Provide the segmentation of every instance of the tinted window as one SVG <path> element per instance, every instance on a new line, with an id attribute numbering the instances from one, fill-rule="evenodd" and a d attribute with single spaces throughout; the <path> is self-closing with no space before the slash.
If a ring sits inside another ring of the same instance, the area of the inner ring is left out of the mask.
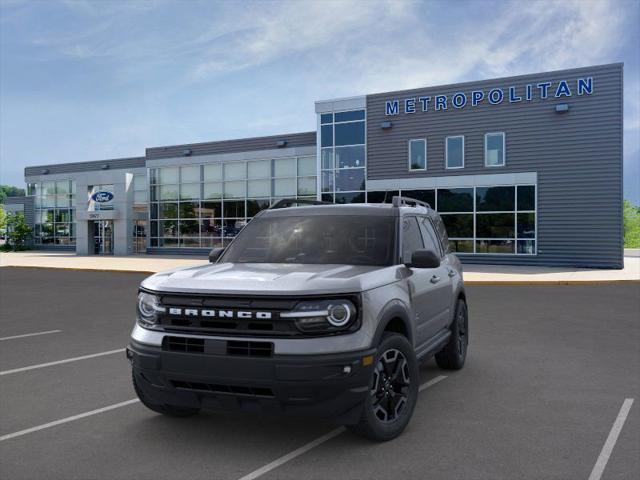
<path id="1" fill-rule="evenodd" d="M 351 191 L 364 190 L 364 185 L 365 181 L 364 176 L 364 169 L 344 169 L 342 170 L 337 170 L 335 174 L 335 183 L 336 191 Z"/>
<path id="2" fill-rule="evenodd" d="M 422 237 L 418 225 L 416 217 L 407 217 L 402 220 L 402 259 L 403 263 L 410 263 L 412 254 L 416 250 L 424 248 Z"/>
<path id="3" fill-rule="evenodd" d="M 333 146 L 333 124 L 323 125 L 321 128 L 321 147 L 329 147 Z"/>
<path id="4" fill-rule="evenodd" d="M 476 238 L 511 238 L 515 237 L 514 224 L 514 213 L 500 213 L 496 214 L 476 214 Z"/>
<path id="5" fill-rule="evenodd" d="M 427 168 L 426 155 L 426 140 L 422 139 L 420 140 L 410 140 L 409 145 L 409 165 L 411 170 L 421 170 Z"/>
<path id="6" fill-rule="evenodd" d="M 364 192 L 342 193 L 337 192 L 335 195 L 335 203 L 341 204 L 354 203 L 365 203 L 365 196 Z M 323 195 L 323 200 L 325 200 L 325 195 Z"/>
<path id="7" fill-rule="evenodd" d="M 333 121 L 333 114 L 329 113 L 327 114 L 322 114 L 321 117 L 321 124 L 332 123 Z"/>
<path id="8" fill-rule="evenodd" d="M 464 138 L 461 136 L 457 136 L 455 137 L 448 137 L 446 140 L 446 168 L 459 168 L 464 167 Z"/>
<path id="9" fill-rule="evenodd" d="M 435 190 L 403 190 L 402 193 L 403 196 L 411 198 L 425 202 L 429 204 L 432 208 L 435 207 Z"/>
<path id="10" fill-rule="evenodd" d="M 448 233 L 445 227 L 445 224 L 440 216 L 436 215 L 433 220 L 435 220 L 434 225 L 436 232 L 439 237 L 440 241 L 445 253 L 449 253 L 450 249 L 449 241 L 448 237 Z"/>
<path id="11" fill-rule="evenodd" d="M 437 208 L 439 212 L 473 212 L 473 188 L 460 188 L 458 189 L 438 189 L 438 201 Z"/>
<path id="12" fill-rule="evenodd" d="M 505 164 L 504 153 L 504 134 L 500 133 L 493 134 L 487 134 L 485 137 L 485 166 L 501 166 Z"/>
<path id="13" fill-rule="evenodd" d="M 442 256 L 442 251 L 438 240 L 435 232 L 430 221 L 426 218 L 421 218 L 419 223 L 422 234 L 425 249 L 431 250 L 437 254 L 437 255 Z"/>
<path id="14" fill-rule="evenodd" d="M 356 123 L 335 124 L 335 146 L 346 145 L 365 144 L 365 133 L 364 122 L 354 122 Z M 323 146 L 325 146 L 324 141 L 324 133 L 323 136 Z"/>
<path id="15" fill-rule="evenodd" d="M 473 214 L 443 214 L 441 217 L 446 227 L 446 230 L 449 236 L 453 238 L 464 238 L 473 237 Z"/>
<path id="16" fill-rule="evenodd" d="M 331 215 L 322 216 L 314 215 L 303 217 L 258 217 L 249 222 L 234 243 L 230 245 L 221 260 L 225 262 L 246 263 L 338 264 L 365 265 L 393 265 L 395 229 L 395 219 L 390 217 L 343 216 Z"/>
<path id="17" fill-rule="evenodd" d="M 367 192 L 367 203 L 391 203 L 394 196 L 398 196 L 400 195 L 399 191 L 371 191 Z"/>
<path id="18" fill-rule="evenodd" d="M 515 203 L 515 188 L 510 186 L 502 186 L 500 187 L 480 187 L 476 188 L 476 205 L 477 211 L 513 211 Z"/>
<path id="19" fill-rule="evenodd" d="M 358 120 L 365 120 L 365 114 L 364 110 L 358 110 L 356 111 L 339 112 L 335 114 L 335 122 L 340 122 Z"/>
<path id="20" fill-rule="evenodd" d="M 518 210 L 522 211 L 525 210 L 535 210 L 535 186 L 517 186 L 518 200 Z"/>

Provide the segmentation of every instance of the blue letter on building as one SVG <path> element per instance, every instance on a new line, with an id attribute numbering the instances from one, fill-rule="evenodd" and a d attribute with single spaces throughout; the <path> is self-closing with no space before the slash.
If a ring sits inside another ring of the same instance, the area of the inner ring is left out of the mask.
<path id="1" fill-rule="evenodd" d="M 415 107 L 416 103 L 416 99 L 414 98 L 408 98 L 410 99 L 405 99 L 404 103 L 405 107 L 405 113 L 415 113 L 416 111 Z"/>
<path id="2" fill-rule="evenodd" d="M 578 95 L 588 94 L 588 95 L 592 94 L 593 90 L 593 81 L 592 77 L 588 77 L 586 78 L 579 78 L 578 81 L 577 91 Z"/>
<path id="3" fill-rule="evenodd" d="M 385 114 L 388 115 L 397 115 L 399 110 L 399 104 L 398 100 L 393 100 L 395 101 L 386 101 L 386 105 Z"/>
<path id="4" fill-rule="evenodd" d="M 484 95 L 483 91 L 472 91 L 472 106 L 477 106 L 479 102 L 483 99 L 484 99 Z"/>
<path id="5" fill-rule="evenodd" d="M 428 96 L 422 96 L 424 97 L 419 97 L 419 101 L 421 102 L 422 106 L 422 111 L 424 112 L 428 111 L 428 106 L 430 99 L 430 97 Z"/>
<path id="6" fill-rule="evenodd" d="M 446 110 L 447 108 L 447 100 L 446 96 L 442 95 L 439 95 L 435 97 L 436 102 L 435 109 L 436 111 L 442 109 Z"/>
<path id="7" fill-rule="evenodd" d="M 489 102 L 492 104 L 498 104 L 502 102 L 504 97 L 504 93 L 503 93 L 502 89 L 497 88 L 493 89 L 489 92 Z"/>
<path id="8" fill-rule="evenodd" d="M 566 96 L 571 96 L 572 94 L 568 85 L 566 81 L 562 80 L 563 81 L 560 81 L 555 93 L 555 97 Z"/>
<path id="9" fill-rule="evenodd" d="M 527 85 L 526 86 L 526 97 L 525 97 L 527 101 L 531 101 L 532 99 L 532 86 L 533 85 L 529 84 Z"/>
<path id="10" fill-rule="evenodd" d="M 512 102 L 519 102 L 523 99 L 519 96 L 516 96 L 516 88 L 512 86 L 510 87 L 509 88 L 509 101 Z"/>
<path id="11" fill-rule="evenodd" d="M 457 108 L 462 108 L 466 105 L 467 101 L 467 97 L 464 93 L 460 92 L 461 93 L 456 93 L 452 98 L 452 102 L 454 107 Z"/>
<path id="12" fill-rule="evenodd" d="M 538 83 L 537 86 L 540 90 L 540 98 L 543 99 L 547 98 L 548 94 L 548 89 L 551 85 L 551 82 L 544 82 L 542 83 Z"/>

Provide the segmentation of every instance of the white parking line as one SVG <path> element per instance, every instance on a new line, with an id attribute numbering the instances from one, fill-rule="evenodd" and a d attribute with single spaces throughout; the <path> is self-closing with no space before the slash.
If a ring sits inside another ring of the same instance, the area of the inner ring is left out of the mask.
<path id="1" fill-rule="evenodd" d="M 36 336 L 61 332 L 63 330 L 53 330 L 49 331 L 45 331 L 32 333 L 17 335 L 6 337 L 2 337 L 1 336 L 0 341 L 16 339 L 28 337 Z"/>
<path id="2" fill-rule="evenodd" d="M 139 402 L 140 401 L 136 398 L 90 411 L 44 424 L 1 436 L 0 437 L 0 441 L 4 441 L 13 438 L 21 436 L 41 430 L 53 427 L 58 425 L 67 423 L 87 417 L 105 412 Z"/>
<path id="3" fill-rule="evenodd" d="M 634 401 L 632 398 L 625 399 L 604 445 L 593 469 L 589 477 L 589 480 L 599 480 L 603 473 L 621 431 Z"/>
<path id="4" fill-rule="evenodd" d="M 308 443 L 297 449 L 250 473 L 240 478 L 239 480 L 254 480 L 305 453 L 335 437 L 346 431 L 344 427 L 340 427 Z M 438 376 L 423 384 L 419 388 L 419 392 L 420 392 L 430 387 L 447 378 L 446 376 Z"/>
<path id="5" fill-rule="evenodd" d="M 0 376 L 36 369 L 77 361 L 82 360 L 108 355 L 125 352 L 124 348 L 120 349 L 114 350 L 92 354 L 83 356 L 70 358 L 62 360 L 39 364 L 4 371 L 0 371 Z"/>

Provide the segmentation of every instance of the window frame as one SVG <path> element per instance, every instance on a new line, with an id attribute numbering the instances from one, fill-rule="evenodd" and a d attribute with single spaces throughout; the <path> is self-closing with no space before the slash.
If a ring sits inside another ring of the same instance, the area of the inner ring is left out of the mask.
<path id="1" fill-rule="evenodd" d="M 506 134 L 503 130 L 502 132 L 488 132 L 484 134 L 484 166 L 487 168 L 506 167 Z M 487 140 L 490 135 L 502 135 L 502 148 L 503 156 L 501 164 L 492 165 L 488 165 L 487 160 L 487 156 L 488 151 L 487 144 Z"/>
<path id="2" fill-rule="evenodd" d="M 427 138 L 412 138 L 414 139 L 409 139 L 407 144 L 408 148 L 408 169 L 410 172 L 423 171 L 427 171 L 428 165 L 427 153 L 428 149 L 427 144 Z M 412 142 L 424 142 L 424 168 L 412 168 L 411 153 L 411 148 Z"/>
<path id="3" fill-rule="evenodd" d="M 449 170 L 464 169 L 465 167 L 465 139 L 464 135 L 454 135 L 450 136 L 445 136 L 445 169 Z M 449 156 L 448 139 L 461 138 L 462 140 L 462 165 L 453 167 L 449 166 Z"/>

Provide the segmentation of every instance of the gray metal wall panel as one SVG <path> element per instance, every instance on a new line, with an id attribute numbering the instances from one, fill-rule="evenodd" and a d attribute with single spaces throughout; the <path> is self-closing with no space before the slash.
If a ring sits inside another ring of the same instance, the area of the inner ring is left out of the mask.
<path id="1" fill-rule="evenodd" d="M 291 147 L 312 146 L 316 144 L 316 132 L 305 132 L 301 133 L 284 134 L 269 136 L 200 143 L 147 148 L 146 151 L 146 159 L 153 159 L 179 157 L 183 156 L 183 152 L 187 149 L 191 150 L 191 156 L 211 154 L 242 152 L 258 150 L 267 150 L 277 148 L 277 142 L 283 140 L 287 141 L 286 147 Z"/>
<path id="2" fill-rule="evenodd" d="M 134 157 L 130 158 L 111 159 L 94 161 L 57 164 L 37 166 L 30 166 L 25 168 L 25 177 L 32 176 L 38 176 L 43 175 L 43 170 L 48 170 L 47 174 L 56 174 L 95 171 L 99 171 L 104 170 L 103 166 L 108 165 L 108 170 L 127 169 L 145 167 L 145 157 Z"/>
<path id="3" fill-rule="evenodd" d="M 367 97 L 367 170 L 369 179 L 426 177 L 448 175 L 490 174 L 535 171 L 538 175 L 538 255 L 533 257 L 489 255 L 478 256 L 472 259 L 465 256 L 465 261 L 476 263 L 504 263 L 621 268 L 623 260 L 622 200 L 622 98 L 623 72 L 622 63 L 453 85 L 371 95 Z M 414 114 L 385 115 L 385 101 L 423 96 L 447 95 L 479 89 L 487 92 L 490 88 L 516 86 L 521 92 L 526 84 L 548 81 L 568 80 L 573 88 L 577 77 L 593 76 L 594 92 L 590 95 L 555 98 L 539 99 L 535 92 L 533 101 L 490 105 L 486 102 L 476 107 L 467 106 L 460 110 L 450 107 L 445 111 L 420 111 Z M 506 167 L 484 168 L 484 133 L 504 131 L 506 135 Z M 465 169 L 445 170 L 444 148 L 445 136 L 465 134 Z M 407 141 L 412 138 L 428 138 L 427 172 L 409 172 L 407 166 Z M 564 114 L 555 113 L 554 108 L 557 103 L 569 103 L 570 111 Z M 380 123 L 387 120 L 394 122 L 390 130 L 381 130 Z"/>

